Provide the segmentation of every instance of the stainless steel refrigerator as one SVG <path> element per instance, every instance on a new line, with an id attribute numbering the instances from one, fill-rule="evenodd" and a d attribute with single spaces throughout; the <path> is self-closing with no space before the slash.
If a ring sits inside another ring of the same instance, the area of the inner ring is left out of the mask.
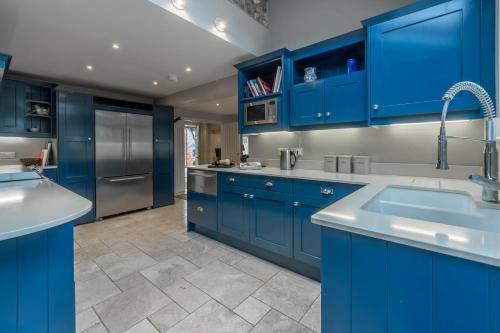
<path id="1" fill-rule="evenodd" d="M 95 110 L 95 146 L 96 168 L 96 214 L 97 218 L 153 206 L 153 140 L 152 117 L 145 115 Z"/>

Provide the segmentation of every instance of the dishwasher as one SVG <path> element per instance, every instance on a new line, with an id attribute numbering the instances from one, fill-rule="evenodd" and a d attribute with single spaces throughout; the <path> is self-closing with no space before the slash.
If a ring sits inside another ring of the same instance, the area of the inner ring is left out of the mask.
<path id="1" fill-rule="evenodd" d="M 188 230 L 195 230 L 199 227 L 203 232 L 203 229 L 208 229 L 213 231 L 217 231 L 217 172 L 194 169 L 188 169 L 187 192 L 187 208 Z"/>

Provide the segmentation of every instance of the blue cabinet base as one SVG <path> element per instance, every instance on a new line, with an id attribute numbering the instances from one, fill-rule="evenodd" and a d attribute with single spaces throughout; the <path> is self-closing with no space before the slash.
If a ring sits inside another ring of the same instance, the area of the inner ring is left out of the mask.
<path id="1" fill-rule="evenodd" d="M 16 238 L 0 241 L 0 332 L 17 333 L 75 333 L 75 302 L 73 240 L 73 223 L 66 224 L 43 231 Z"/>
<path id="2" fill-rule="evenodd" d="M 227 236 L 217 232 L 192 223 L 188 222 L 187 231 L 194 231 L 228 245 L 240 250 L 288 269 L 297 273 L 318 281 L 320 280 L 320 269 L 300 262 L 291 258 L 280 255 L 259 247 L 255 246 L 250 243 L 241 242 L 241 240 Z"/>

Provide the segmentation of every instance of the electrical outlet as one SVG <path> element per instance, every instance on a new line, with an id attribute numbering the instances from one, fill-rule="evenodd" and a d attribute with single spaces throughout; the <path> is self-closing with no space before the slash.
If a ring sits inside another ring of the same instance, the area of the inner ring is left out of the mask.
<path id="1" fill-rule="evenodd" d="M 303 148 L 293 148 L 293 149 L 295 152 L 299 157 L 303 157 Z"/>
<path id="2" fill-rule="evenodd" d="M 0 159 L 15 159 L 16 155 L 15 156 L 15 152 L 0 152 Z"/>

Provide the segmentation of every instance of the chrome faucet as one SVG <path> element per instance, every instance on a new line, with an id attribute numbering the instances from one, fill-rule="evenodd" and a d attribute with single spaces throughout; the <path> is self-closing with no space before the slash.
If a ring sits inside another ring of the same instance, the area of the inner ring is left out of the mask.
<path id="1" fill-rule="evenodd" d="M 465 81 L 454 85 L 443 95 L 444 104 L 442 112 L 440 131 L 438 138 L 438 155 L 437 168 L 442 170 L 449 169 L 447 161 L 447 139 L 454 139 L 481 142 L 485 143 L 484 158 L 484 176 L 476 175 L 469 176 L 469 180 L 483 187 L 482 198 L 485 201 L 499 203 L 499 198 L 500 184 L 498 181 L 498 152 L 496 146 L 496 114 L 494 104 L 486 90 L 476 83 Z M 486 135 L 485 139 L 476 139 L 446 135 L 446 118 L 449 105 L 455 96 L 462 91 L 467 91 L 473 94 L 479 100 L 486 123 Z"/>

